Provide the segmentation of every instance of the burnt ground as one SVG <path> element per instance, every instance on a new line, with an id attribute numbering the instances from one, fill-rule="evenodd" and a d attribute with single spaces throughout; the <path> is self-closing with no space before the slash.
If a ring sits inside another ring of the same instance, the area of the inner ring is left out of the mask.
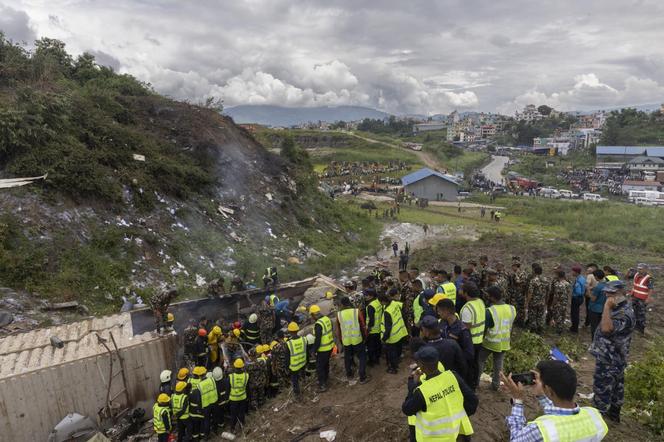
<path id="1" fill-rule="evenodd" d="M 324 394 L 317 394 L 315 378 L 304 381 L 303 400 L 296 403 L 288 392 L 284 392 L 248 417 L 244 435 L 238 440 L 257 441 L 320 441 L 319 431 L 333 430 L 337 432 L 336 441 L 408 441 L 407 419 L 401 412 L 401 405 L 406 395 L 407 367 L 411 357 L 406 351 L 399 373 L 395 375 L 387 374 L 384 365 L 369 370 L 370 382 L 364 385 L 349 385 L 343 370 L 343 355 L 333 357 L 330 389 Z M 491 391 L 487 382 L 482 382 L 478 390 L 480 404 L 476 413 L 471 419 L 475 430 L 474 442 L 497 442 L 510 440 L 504 418 L 510 411 L 508 393 Z M 619 442 L 637 441 L 646 442 L 661 440 L 624 411 L 622 424 L 617 425 L 609 422 L 609 434 L 605 440 Z M 658 303 L 653 305 L 648 317 L 649 325 L 645 338 L 635 334 L 632 345 L 631 360 L 638 360 L 644 353 L 649 342 L 656 336 L 662 335 L 664 323 L 661 318 L 663 307 Z M 592 393 L 594 359 L 587 353 L 572 363 L 579 378 L 578 392 L 585 394 Z M 527 401 L 526 415 L 529 420 L 539 416 L 540 411 L 533 397 Z M 580 341 L 585 348 L 590 344 L 589 332 L 584 328 L 579 335 Z M 517 250 L 524 256 L 537 255 L 538 251 Z M 548 342 L 553 342 L 554 336 L 550 334 L 545 337 Z M 588 401 L 579 398 L 580 405 L 587 405 Z M 465 256 L 466 250 L 458 250 L 460 256 Z M 396 261 L 392 259 L 391 265 L 396 266 Z"/>

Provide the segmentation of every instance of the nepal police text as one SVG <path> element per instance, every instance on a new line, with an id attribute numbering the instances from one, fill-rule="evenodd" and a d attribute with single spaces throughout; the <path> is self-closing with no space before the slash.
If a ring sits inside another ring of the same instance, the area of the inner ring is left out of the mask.
<path id="1" fill-rule="evenodd" d="M 429 402 L 432 403 L 444 398 L 446 396 L 454 392 L 456 388 L 452 385 L 434 394 L 429 397 Z"/>

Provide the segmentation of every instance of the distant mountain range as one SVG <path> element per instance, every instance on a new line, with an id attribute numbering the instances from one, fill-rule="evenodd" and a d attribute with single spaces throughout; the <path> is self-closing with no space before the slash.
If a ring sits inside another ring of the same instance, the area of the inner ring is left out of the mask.
<path id="1" fill-rule="evenodd" d="M 231 116 L 237 124 L 253 123 L 271 126 L 281 126 L 285 127 L 312 122 L 322 121 L 332 123 L 338 121 L 351 121 L 360 120 L 365 118 L 382 119 L 389 116 L 390 114 L 370 108 L 355 106 L 317 107 L 285 107 L 269 105 L 240 105 L 225 109 L 224 114 Z"/>

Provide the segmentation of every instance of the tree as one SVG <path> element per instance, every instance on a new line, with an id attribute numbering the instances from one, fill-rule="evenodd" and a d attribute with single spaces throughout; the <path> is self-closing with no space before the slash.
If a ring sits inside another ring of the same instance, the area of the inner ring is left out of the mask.
<path id="1" fill-rule="evenodd" d="M 553 110 L 553 108 L 549 106 L 545 105 L 540 105 L 537 109 L 539 113 L 545 116 L 549 116 Z"/>

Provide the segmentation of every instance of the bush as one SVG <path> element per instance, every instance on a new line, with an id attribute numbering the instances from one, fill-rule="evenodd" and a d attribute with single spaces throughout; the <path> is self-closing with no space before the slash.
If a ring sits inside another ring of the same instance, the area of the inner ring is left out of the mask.
<path id="1" fill-rule="evenodd" d="M 657 434 L 664 434 L 664 390 L 662 386 L 664 382 L 664 339 L 660 338 L 653 345 L 644 358 L 628 366 L 625 375 L 625 405 L 634 415 L 636 419 L 646 424 Z"/>
<path id="2" fill-rule="evenodd" d="M 504 374 L 513 373 L 519 373 L 528 372 L 536 367 L 537 363 L 542 360 L 549 359 L 550 348 L 544 341 L 542 336 L 526 331 L 515 331 L 512 336 L 511 349 L 505 356 L 503 367 Z M 485 367 L 485 372 L 491 374 L 493 359 L 489 358 Z"/>

